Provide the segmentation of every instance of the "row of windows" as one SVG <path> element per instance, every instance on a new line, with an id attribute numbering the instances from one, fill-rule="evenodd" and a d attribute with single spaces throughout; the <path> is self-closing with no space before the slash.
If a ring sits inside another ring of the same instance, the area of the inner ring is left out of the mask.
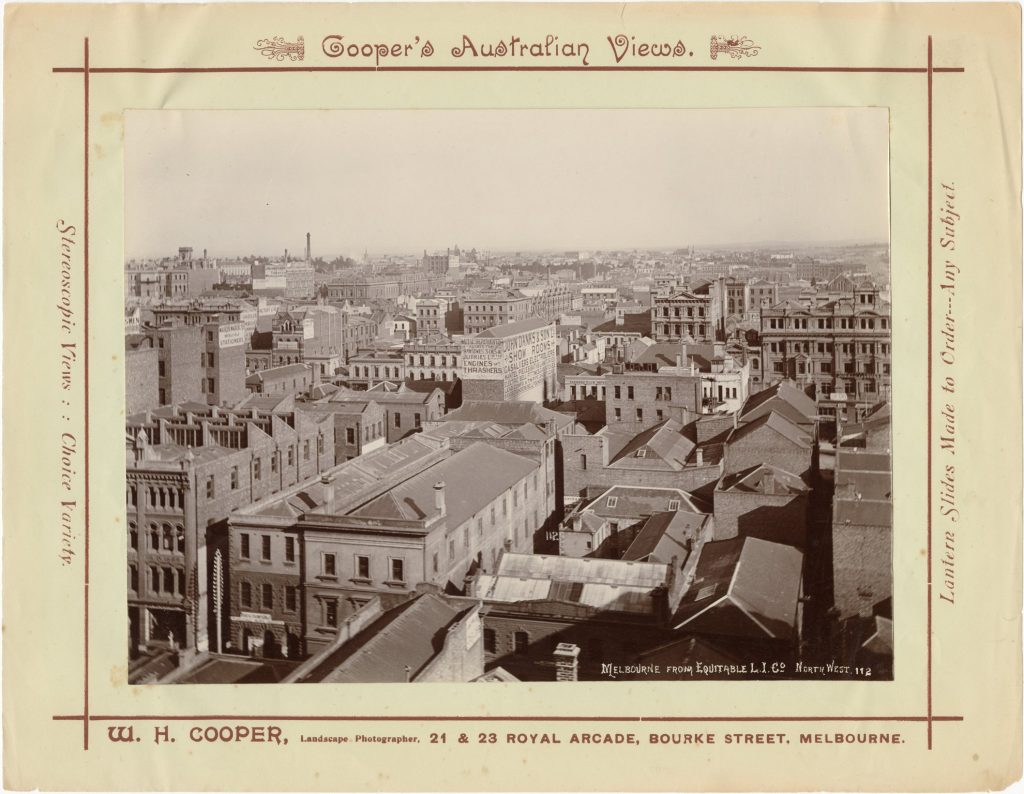
<path id="1" fill-rule="evenodd" d="M 216 476 L 211 474 L 206 478 L 206 499 L 214 499 L 217 493 Z M 240 488 L 240 468 L 236 466 L 229 471 L 229 483 L 231 492 Z M 262 479 L 263 467 L 263 458 L 255 457 L 252 462 L 253 478 L 258 481 Z M 304 461 L 310 461 L 312 452 L 311 439 L 307 439 L 302 442 L 302 456 Z M 295 461 L 295 446 L 289 445 L 285 450 L 288 467 L 294 466 Z M 272 474 L 276 474 L 278 470 L 278 452 L 270 454 L 270 466 Z M 324 438 L 318 435 L 316 444 L 317 454 L 322 455 L 324 451 Z"/>
<path id="2" fill-rule="evenodd" d="M 185 592 L 185 574 L 182 569 L 170 567 L 149 566 L 148 571 L 148 593 L 183 596 Z M 131 592 L 139 593 L 139 574 L 136 565 L 129 565 L 129 580 L 128 585 Z"/>
<path id="3" fill-rule="evenodd" d="M 158 487 L 149 486 L 142 489 L 146 498 L 145 507 L 179 509 L 184 506 L 184 497 L 183 492 L 180 488 Z M 138 491 L 136 486 L 130 485 L 127 490 L 127 501 L 130 506 L 137 507 Z"/>
<path id="4" fill-rule="evenodd" d="M 706 333 L 707 329 L 706 325 L 702 323 L 692 324 L 685 324 L 657 323 L 656 332 L 662 335 L 668 335 L 681 336 L 684 330 L 690 335 L 698 334 L 702 335 Z"/>
<path id="5" fill-rule="evenodd" d="M 835 327 L 833 318 L 816 318 L 810 326 L 811 320 L 807 318 L 767 318 L 767 328 L 779 330 L 783 329 L 806 330 L 813 328 L 820 330 L 837 328 L 843 330 L 852 330 L 858 328 L 862 330 L 875 330 L 877 320 L 879 329 L 885 330 L 889 328 L 889 318 L 865 318 L 842 317 L 835 319 Z"/>
<path id="6" fill-rule="evenodd" d="M 321 577 L 333 579 L 338 578 L 338 565 L 337 554 L 332 552 L 322 552 L 321 557 Z M 372 578 L 371 565 L 371 560 L 369 556 L 361 555 L 354 555 L 353 578 L 368 580 Z M 405 573 L 404 558 L 389 558 L 387 571 L 390 577 L 388 581 L 405 582 Z"/>
<path id="7" fill-rule="evenodd" d="M 185 537 L 184 528 L 179 525 L 172 528 L 170 524 L 165 523 L 158 527 L 156 523 L 151 523 L 147 534 L 149 543 L 148 548 L 153 551 L 163 551 L 185 553 Z M 130 548 L 137 551 L 139 547 L 138 531 L 134 522 L 129 522 L 129 540 Z"/>
<path id="8" fill-rule="evenodd" d="M 670 310 L 669 306 L 662 308 L 661 316 L 666 318 L 670 317 L 674 317 L 678 318 L 684 316 L 681 311 L 681 308 L 677 306 Z M 696 308 L 696 314 L 693 306 L 687 306 L 685 316 L 688 317 L 705 317 L 705 308 L 702 306 Z"/>
<path id="9" fill-rule="evenodd" d="M 422 354 L 418 356 L 418 366 L 437 366 L 437 358 L 433 355 L 426 356 Z M 409 354 L 407 358 L 407 364 L 415 367 L 417 355 Z M 439 366 L 449 366 L 447 361 L 448 355 L 439 355 Z M 452 354 L 450 366 L 455 367 L 459 364 L 456 356 Z M 429 364 L 426 363 L 429 358 Z"/>
<path id="10" fill-rule="evenodd" d="M 383 434 L 383 420 L 372 423 L 367 423 L 362 426 L 362 440 L 364 443 L 368 442 L 373 438 L 380 438 Z M 358 428 L 348 427 L 346 430 L 346 443 L 352 445 L 356 443 L 356 435 Z"/>
<path id="11" fill-rule="evenodd" d="M 272 583 L 263 583 L 256 592 L 249 581 L 241 581 L 239 587 L 239 598 L 241 607 L 246 608 L 258 607 L 267 610 L 274 610 L 276 589 Z M 296 586 L 287 585 L 282 588 L 283 592 L 283 610 L 289 612 L 296 612 L 298 608 L 298 590 Z M 257 603 L 254 597 L 258 592 L 259 602 Z"/>
<path id="12" fill-rule="evenodd" d="M 769 342 L 769 350 L 773 353 L 787 353 L 787 348 L 790 353 L 809 353 L 816 352 L 820 354 L 835 352 L 836 348 L 843 354 L 852 354 L 856 352 L 869 355 L 889 355 L 891 347 L 889 343 L 844 343 L 796 341 L 788 342 Z"/>
<path id="13" fill-rule="evenodd" d="M 846 362 L 843 367 L 842 374 L 881 375 L 891 375 L 891 365 L 885 362 L 879 366 L 872 364 L 865 364 L 858 368 L 854 362 Z M 795 365 L 797 374 L 815 374 L 815 363 L 818 373 L 828 375 L 833 374 L 832 362 L 822 361 L 816 363 L 812 361 L 797 361 Z M 785 362 L 777 361 L 772 368 L 775 373 L 786 373 Z"/>
<path id="14" fill-rule="evenodd" d="M 260 560 L 264 562 L 272 562 L 272 535 L 257 535 L 260 549 Z M 248 533 L 239 533 L 239 555 L 241 559 L 248 560 L 252 558 L 252 536 Z M 284 561 L 290 563 L 295 562 L 296 556 L 296 538 L 289 536 L 284 537 Z"/>
<path id="15" fill-rule="evenodd" d="M 634 413 L 635 421 L 642 422 L 644 419 L 644 412 L 642 408 L 636 408 Z M 622 408 L 614 407 L 613 412 L 615 421 L 622 421 Z M 656 409 L 655 414 L 656 420 L 659 422 L 664 421 L 665 417 L 665 412 L 661 409 Z"/>
<path id="16" fill-rule="evenodd" d="M 394 378 L 401 379 L 403 376 L 400 366 L 396 365 L 392 367 L 386 365 L 382 367 L 376 365 L 372 367 L 372 378 Z M 363 377 L 367 378 L 371 377 L 371 367 L 368 365 L 355 365 L 353 368 L 353 373 L 355 377 Z"/>

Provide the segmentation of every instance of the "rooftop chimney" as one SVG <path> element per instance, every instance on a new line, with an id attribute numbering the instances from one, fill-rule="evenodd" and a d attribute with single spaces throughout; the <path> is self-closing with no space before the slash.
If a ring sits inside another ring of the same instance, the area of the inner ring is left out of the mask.
<path id="1" fill-rule="evenodd" d="M 774 472 L 768 471 L 763 475 L 761 483 L 763 492 L 768 495 L 773 495 L 775 492 L 775 481 Z"/>
<path id="2" fill-rule="evenodd" d="M 324 510 L 329 514 L 333 512 L 335 498 L 334 479 L 332 475 L 325 474 L 320 478 Z"/>
<path id="3" fill-rule="evenodd" d="M 696 466 L 703 466 L 704 463 L 703 458 L 703 448 L 699 447 L 696 450 Z"/>
<path id="4" fill-rule="evenodd" d="M 441 481 L 437 481 L 433 487 L 434 489 L 434 500 L 435 508 L 441 517 L 445 517 L 446 513 L 445 482 Z"/>
<path id="5" fill-rule="evenodd" d="M 579 646 L 569 643 L 559 643 L 556 648 L 553 654 L 556 674 L 556 681 L 578 681 L 578 658 L 580 651 Z"/>

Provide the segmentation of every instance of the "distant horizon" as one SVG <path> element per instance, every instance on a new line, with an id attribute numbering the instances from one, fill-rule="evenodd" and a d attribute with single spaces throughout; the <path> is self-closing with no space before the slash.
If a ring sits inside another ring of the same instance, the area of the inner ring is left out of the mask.
<path id="1" fill-rule="evenodd" d="M 365 249 L 375 255 L 419 255 L 456 245 L 501 252 L 670 250 L 689 247 L 766 247 L 802 239 L 805 246 L 837 245 L 846 240 L 889 240 L 888 112 L 883 108 L 776 108 L 703 110 L 127 111 L 125 133 L 125 253 L 128 260 L 172 256 L 181 244 L 223 259 L 270 251 L 303 256 L 306 232 L 311 232 L 313 253 L 331 251 L 358 259 Z"/>
<path id="2" fill-rule="evenodd" d="M 781 240 L 776 242 L 762 241 L 737 245 L 723 244 L 693 244 L 694 253 L 699 253 L 703 250 L 736 251 L 751 251 L 777 249 L 791 249 L 793 253 L 799 253 L 802 249 L 817 248 L 866 247 L 889 247 L 888 240 L 849 240 L 800 242 Z M 471 245 L 467 247 L 459 245 L 460 253 L 466 253 L 474 249 L 497 256 L 514 255 L 562 255 L 575 251 L 610 253 L 632 252 L 653 253 L 689 249 L 691 245 L 647 246 L 630 246 L 618 248 L 592 248 L 498 249 Z M 274 254 L 256 252 L 234 253 L 212 253 L 206 245 L 208 259 L 241 259 L 251 256 L 261 259 L 276 259 L 284 255 L 284 247 Z M 371 250 L 365 249 L 370 256 L 383 257 L 422 257 L 424 251 Z M 326 254 L 313 253 L 313 260 L 331 261 L 343 256 L 354 260 L 358 263 L 363 254 L 356 255 L 348 251 Z M 171 252 L 159 256 L 129 257 L 128 260 L 155 260 L 176 258 L 178 245 Z M 290 261 L 300 261 L 304 259 L 304 247 L 296 251 L 287 248 Z M 192 245 L 194 258 L 200 258 L 205 247 Z M 441 253 L 445 250 L 456 248 L 454 244 L 444 249 L 427 249 L 428 255 Z"/>

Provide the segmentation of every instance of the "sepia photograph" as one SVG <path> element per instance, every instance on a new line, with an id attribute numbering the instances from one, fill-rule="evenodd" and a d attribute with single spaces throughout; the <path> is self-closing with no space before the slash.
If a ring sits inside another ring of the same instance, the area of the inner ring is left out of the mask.
<path id="1" fill-rule="evenodd" d="M 125 113 L 124 359 L 128 682 L 134 684 L 894 680 L 893 621 L 889 112 L 885 107 L 688 110 L 535 110 L 129 111 Z"/>

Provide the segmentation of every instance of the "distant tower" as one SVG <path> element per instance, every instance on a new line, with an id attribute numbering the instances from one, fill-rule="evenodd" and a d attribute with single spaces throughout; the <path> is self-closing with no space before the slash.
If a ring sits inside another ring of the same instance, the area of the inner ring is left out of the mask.
<path id="1" fill-rule="evenodd" d="M 306 261 L 307 263 L 311 262 L 311 236 L 308 231 L 306 234 Z"/>

